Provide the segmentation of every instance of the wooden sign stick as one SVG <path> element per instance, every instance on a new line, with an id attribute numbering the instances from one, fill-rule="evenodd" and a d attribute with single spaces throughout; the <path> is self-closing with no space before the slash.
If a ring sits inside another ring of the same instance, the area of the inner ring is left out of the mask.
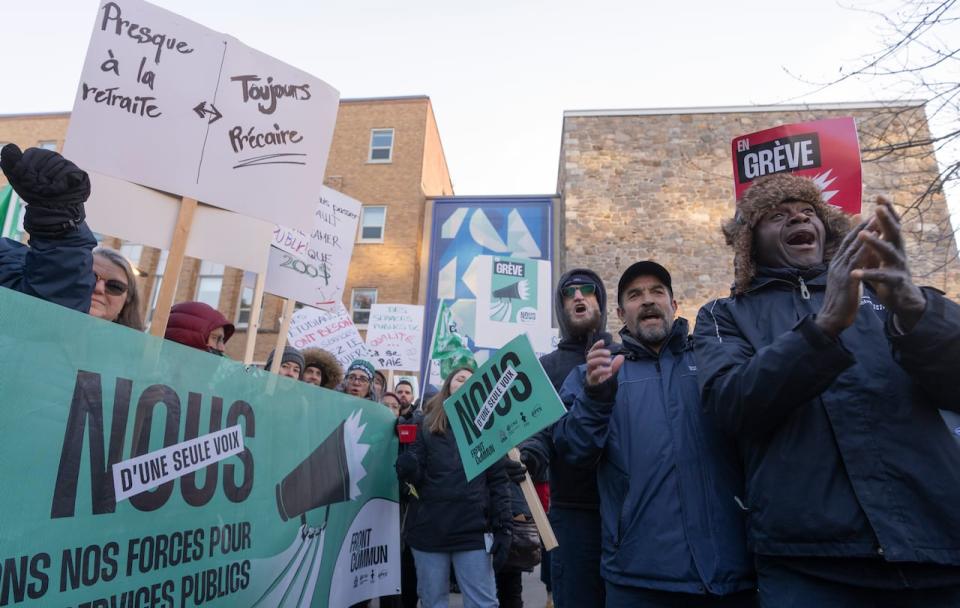
<path id="1" fill-rule="evenodd" d="M 248 324 L 244 358 L 244 365 L 250 365 L 253 361 L 255 351 L 256 341 L 260 324 L 260 320 L 265 284 L 265 273 L 258 273 L 256 279 Z"/>
<path id="2" fill-rule="evenodd" d="M 270 371 L 271 373 L 278 374 L 282 363 L 283 353 L 286 343 L 289 328 L 296 303 L 295 299 L 286 299 L 285 303 L 281 316 L 281 323 L 274 349 L 274 355 Z"/>
<path id="3" fill-rule="evenodd" d="M 186 247 L 193 221 L 194 214 L 198 204 L 196 199 L 183 197 L 181 203 L 158 296 L 157 302 L 150 328 L 151 336 L 164 337 L 176 291 L 178 280 L 182 270 Z"/>
<path id="4" fill-rule="evenodd" d="M 538 495 L 528 472 L 523 482 L 520 483 L 520 486 L 539 532 L 546 551 L 550 551 L 559 546 L 556 538 Z M 510 459 L 520 463 L 520 451 L 515 447 L 508 452 Z"/>

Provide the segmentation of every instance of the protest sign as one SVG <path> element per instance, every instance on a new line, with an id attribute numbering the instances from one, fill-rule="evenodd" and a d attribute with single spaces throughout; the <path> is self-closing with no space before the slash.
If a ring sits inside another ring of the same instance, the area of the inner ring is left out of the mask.
<path id="1" fill-rule="evenodd" d="M 419 365 L 423 325 L 423 306 L 395 304 L 374 304 L 371 309 L 366 339 L 367 357 L 377 369 L 399 371 L 416 369 Z"/>
<path id="2" fill-rule="evenodd" d="M 288 343 L 298 349 L 319 348 L 332 353 L 345 370 L 353 360 L 366 358 L 367 350 L 353 322 L 350 314 L 343 305 L 339 303 L 327 311 L 306 306 L 294 313 L 287 334 Z"/>
<path id="3" fill-rule="evenodd" d="M 120 237 L 132 242 L 161 249 L 170 249 L 177 223 L 179 198 L 165 193 L 101 174 L 90 172 L 91 196 L 86 206 L 88 226 L 98 233 Z M 272 228 L 271 223 L 207 205 L 198 205 L 186 244 L 185 255 L 258 273 L 265 273 Z"/>
<path id="4" fill-rule="evenodd" d="M 528 331 L 539 332 L 549 331 L 552 314 L 551 266 L 549 261 L 495 256 L 478 256 L 476 316 L 474 342 L 480 347 L 499 348 L 515 337 Z"/>
<path id="5" fill-rule="evenodd" d="M 79 84 L 63 153 L 83 168 L 287 226 L 308 226 L 313 214 L 320 178 L 324 173 L 338 107 L 339 93 L 321 80 L 248 47 L 236 40 L 141 0 L 113 0 L 100 3 Z M 128 213 L 129 221 L 137 221 L 136 213 Z"/>
<path id="6" fill-rule="evenodd" d="M 392 413 L 377 404 L 276 376 L 5 289 L 0 289 L 0 384 L 8 407 L 0 408 L 0 510 L 3 514 L 0 595 L 4 604 L 84 607 L 145 605 L 230 607 L 323 606 L 342 608 L 371 597 L 399 592 L 399 520 L 397 484 L 392 465 L 398 449 Z M 133 482 L 152 489 L 126 494 Z"/>
<path id="7" fill-rule="evenodd" d="M 509 452 L 511 448 L 562 416 L 565 409 L 548 377 L 537 359 L 526 335 L 521 335 L 509 342 L 480 367 L 461 388 L 443 403 L 460 452 L 467 478 L 471 480 Z"/>
<path id="8" fill-rule="evenodd" d="M 736 200 L 738 200 L 755 179 L 768 175 L 788 172 L 812 178 L 823 192 L 824 200 L 851 214 L 860 213 L 862 190 L 861 164 L 858 137 L 854 118 L 844 117 L 785 125 L 737 137 L 731 140 Z"/>
<path id="9" fill-rule="evenodd" d="M 441 301 L 434 327 L 433 336 L 430 346 L 430 357 L 428 361 L 428 371 L 425 383 L 439 386 L 450 372 L 454 369 L 466 365 L 475 366 L 474 353 L 469 349 L 467 340 L 460 332 L 459 325 L 444 301 Z"/>
<path id="10" fill-rule="evenodd" d="M 360 202 L 332 189 L 321 186 L 321 193 L 311 223 L 298 230 L 277 225 L 273 228 L 265 289 L 269 293 L 295 300 L 314 307 L 327 306 L 341 302 L 349 264 L 351 258 L 361 206 Z"/>

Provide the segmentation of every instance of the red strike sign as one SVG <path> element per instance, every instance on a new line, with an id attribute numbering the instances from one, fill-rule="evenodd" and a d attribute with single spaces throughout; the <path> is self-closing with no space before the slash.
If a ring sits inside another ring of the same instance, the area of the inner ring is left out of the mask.
<path id="1" fill-rule="evenodd" d="M 862 181 L 859 143 L 854 118 L 844 117 L 781 126 L 737 137 L 732 140 L 732 153 L 734 168 L 735 193 L 738 200 L 755 179 L 767 175 L 789 172 L 811 178 L 819 185 L 826 201 L 850 214 L 857 214 L 861 211 Z"/>

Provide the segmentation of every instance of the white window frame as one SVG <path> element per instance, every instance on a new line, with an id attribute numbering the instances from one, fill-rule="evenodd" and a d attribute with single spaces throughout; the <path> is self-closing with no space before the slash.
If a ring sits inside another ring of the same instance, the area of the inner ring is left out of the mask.
<path id="1" fill-rule="evenodd" d="M 392 163 L 393 155 L 393 151 L 395 140 L 395 132 L 393 128 L 376 128 L 371 129 L 369 149 L 368 150 L 368 163 L 377 164 L 387 164 Z M 374 139 L 375 135 L 380 134 L 387 133 L 388 131 L 390 135 L 390 146 L 388 147 L 380 146 L 374 147 Z M 388 157 L 385 159 L 377 159 L 373 158 L 374 150 L 382 150 L 384 149 L 388 150 Z"/>
<path id="2" fill-rule="evenodd" d="M 360 219 L 358 225 L 357 243 L 383 243 L 384 241 L 386 223 L 387 209 L 386 205 L 363 205 L 361 209 Z M 383 209 L 383 221 L 380 227 L 380 234 L 379 238 L 364 238 L 363 235 L 364 221 L 367 209 L 375 209 Z"/>
<path id="3" fill-rule="evenodd" d="M 210 280 L 210 279 L 219 280 L 219 287 L 217 291 L 216 303 L 205 302 L 213 308 L 218 309 L 223 290 L 225 265 L 201 260 L 200 266 L 198 270 L 194 301 L 200 301 L 201 285 L 205 279 Z"/>
<path id="4" fill-rule="evenodd" d="M 150 302 L 147 313 L 147 320 L 148 324 L 152 322 L 157 304 L 158 297 L 169 252 L 166 250 L 161 250 L 158 258 L 157 267 L 154 273 L 154 281 L 152 291 L 150 295 Z"/>
<path id="5" fill-rule="evenodd" d="M 357 312 L 366 312 L 368 316 L 367 318 L 369 322 L 369 315 L 373 305 L 377 303 L 378 295 L 378 288 L 370 287 L 359 287 L 351 289 L 350 307 L 351 319 L 356 327 L 360 329 L 365 329 L 368 325 L 368 323 L 360 323 L 355 320 L 355 316 Z M 357 291 L 373 291 L 373 296 L 370 304 L 371 308 L 367 309 L 355 309 L 354 305 Z"/>
<path id="6" fill-rule="evenodd" d="M 58 151 L 58 144 L 57 140 L 42 140 L 37 142 L 37 147 L 43 149 L 55 151 Z"/>

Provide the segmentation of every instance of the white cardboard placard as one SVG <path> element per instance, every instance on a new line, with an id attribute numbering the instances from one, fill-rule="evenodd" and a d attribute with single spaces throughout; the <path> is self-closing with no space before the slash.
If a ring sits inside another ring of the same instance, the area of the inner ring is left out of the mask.
<path id="1" fill-rule="evenodd" d="M 355 239 L 361 207 L 361 203 L 339 192 L 323 186 L 320 199 L 316 206 L 312 224 L 303 230 L 296 230 L 277 225 L 273 227 L 265 287 L 266 292 L 298 301 L 316 307 L 329 307 L 342 301 L 343 292 Z"/>
<path id="2" fill-rule="evenodd" d="M 420 362 L 423 328 L 424 307 L 419 305 L 391 304 L 374 304 L 371 308 L 366 339 L 367 357 L 377 369 L 399 371 L 419 369 Z"/>
<path id="3" fill-rule="evenodd" d="M 125 239 L 132 242 L 162 249 L 170 249 L 179 209 L 179 197 L 89 171 L 91 182 L 91 195 L 86 206 L 88 225 L 96 232 Z M 265 272 L 273 225 L 257 219 L 206 205 L 199 205 L 196 211 L 185 251 L 187 256 L 219 263 L 257 273 Z"/>
<path id="4" fill-rule="evenodd" d="M 327 161 L 340 94 L 321 80 L 255 50 L 234 39 L 141 0 L 113 0 L 100 3 L 83 68 L 63 154 L 88 171 L 94 171 L 283 225 L 307 225 L 311 216 Z M 135 212 L 127 214 L 131 221 L 137 221 Z"/>
<path id="5" fill-rule="evenodd" d="M 364 343 L 352 321 L 351 315 L 342 304 L 338 304 L 330 310 L 323 310 L 310 307 L 304 307 L 293 314 L 287 336 L 289 344 L 300 350 L 311 348 L 320 348 L 333 354 L 345 371 L 353 360 L 366 358 L 366 349 Z"/>

